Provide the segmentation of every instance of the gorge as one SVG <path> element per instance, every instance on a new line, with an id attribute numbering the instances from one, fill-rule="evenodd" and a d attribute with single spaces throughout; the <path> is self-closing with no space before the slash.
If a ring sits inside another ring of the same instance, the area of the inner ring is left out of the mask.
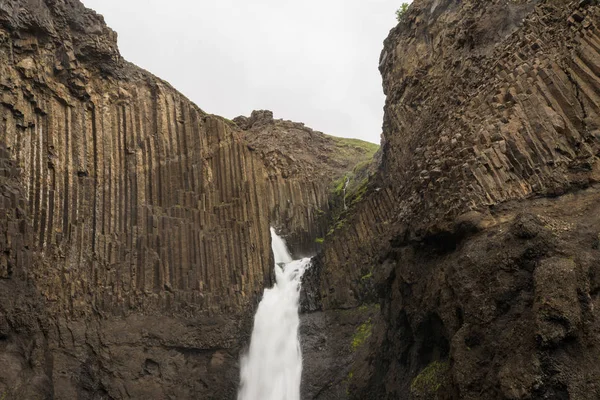
<path id="1" fill-rule="evenodd" d="M 240 357 L 250 345 L 254 314 L 278 279 L 274 265 L 281 260 L 271 249 L 271 226 L 286 240 L 293 260 L 314 255 L 299 294 L 299 334 L 303 361 L 300 399 L 600 399 L 600 185 L 600 6 L 596 0 L 415 0 L 386 38 L 379 62 L 386 102 L 381 146 L 329 136 L 298 123 L 274 118 L 272 111 L 259 110 L 232 120 L 206 113 L 165 82 L 121 58 L 114 33 L 99 15 L 76 0 L 0 0 L 0 366 L 0 399 L 235 399 L 240 381 Z"/>

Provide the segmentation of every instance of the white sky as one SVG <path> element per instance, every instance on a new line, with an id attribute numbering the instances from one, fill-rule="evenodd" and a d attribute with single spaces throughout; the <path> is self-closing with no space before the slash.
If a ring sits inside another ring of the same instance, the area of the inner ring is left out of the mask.
<path id="1" fill-rule="evenodd" d="M 378 67 L 378 61 L 385 37 L 396 23 L 395 12 L 403 0 L 114 0 L 83 0 L 84 4 L 103 15 L 108 25 L 118 32 L 120 52 L 125 58 L 169 82 L 207 112 L 221 115 L 230 119 L 240 115 L 249 115 L 253 109 L 268 109 L 273 111 L 276 118 L 290 119 L 332 135 L 359 138 L 379 144 L 383 114 L 384 99 Z"/>

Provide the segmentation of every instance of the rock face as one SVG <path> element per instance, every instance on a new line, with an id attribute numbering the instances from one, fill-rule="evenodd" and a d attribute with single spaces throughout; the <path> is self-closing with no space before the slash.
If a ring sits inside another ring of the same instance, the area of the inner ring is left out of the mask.
<path id="1" fill-rule="evenodd" d="M 251 326 L 252 310 L 265 284 L 272 280 L 266 167 L 242 140 L 236 125 L 202 111 L 163 81 L 124 61 L 117 50 L 115 33 L 106 27 L 102 18 L 75 0 L 0 1 L 0 282 L 2 286 L 0 314 L 0 397 L 33 399 L 160 398 L 232 398 L 236 391 L 238 354 Z"/>
<path id="2" fill-rule="evenodd" d="M 39 2 L 38 6 L 19 9 L 17 4 L 3 2 L 2 101 L 2 140 L 20 169 L 27 200 L 26 210 L 33 216 L 35 244 L 47 262 L 65 264 L 64 276 L 48 276 L 40 279 L 47 287 L 42 291 L 57 307 L 69 313 L 84 313 L 97 307 L 117 313 L 132 309 L 161 309 L 180 299 L 197 309 L 239 308 L 248 302 L 250 294 L 260 292 L 269 268 L 263 264 L 269 259 L 267 210 L 262 203 L 264 167 L 235 136 L 235 128 L 219 118 L 207 115 L 162 81 L 120 59 L 114 43 L 115 35 L 106 28 L 99 17 L 76 2 Z M 240 277 L 232 273 L 235 264 L 248 267 Z M 40 274 L 52 269 L 38 268 Z"/>
<path id="3" fill-rule="evenodd" d="M 48 345 L 48 333 L 47 316 L 42 297 L 36 289 L 28 283 L 29 278 L 28 273 L 29 266 L 39 260 L 31 250 L 33 245 L 31 228 L 25 210 L 26 201 L 18 180 L 18 168 L 12 160 L 5 146 L 0 143 L 0 361 L 2 365 L 0 372 L 0 392 L 7 398 L 10 393 L 10 398 L 39 399 L 52 398 L 52 384 L 48 370 L 51 360 L 47 355 Z M 8 386 L 13 387 L 9 392 Z"/>
<path id="4" fill-rule="evenodd" d="M 252 151 L 259 153 L 268 170 L 267 196 L 271 212 L 271 219 L 283 235 L 293 255 L 297 258 L 314 255 L 321 248 L 314 238 L 324 238 L 331 221 L 331 215 L 337 205 L 332 200 L 336 185 L 355 168 L 363 168 L 371 164 L 377 164 L 373 157 L 378 149 L 377 145 L 359 140 L 334 137 L 315 131 L 301 123 L 274 119 L 271 110 L 252 111 L 251 117 L 238 117 L 233 120 L 244 132 L 243 136 Z"/>
<path id="5" fill-rule="evenodd" d="M 597 217 L 600 141 L 600 8 L 595 1 L 480 1 L 416 0 L 386 40 L 380 62 L 386 100 L 382 164 L 363 201 L 355 206 L 343 225 L 325 240 L 324 249 L 306 283 L 315 289 L 304 304 L 313 320 L 318 313 L 325 317 L 372 302 L 381 304 L 381 321 L 374 319 L 365 348 L 340 368 L 326 363 L 310 382 L 312 398 L 401 399 L 418 398 L 463 399 L 598 399 L 600 370 L 593 360 L 599 357 L 596 276 L 600 222 Z M 338 342 L 352 343 L 353 338 L 334 325 L 317 349 L 308 345 L 307 352 L 335 354 Z M 365 324 L 366 316 L 359 316 L 338 326 Z"/>

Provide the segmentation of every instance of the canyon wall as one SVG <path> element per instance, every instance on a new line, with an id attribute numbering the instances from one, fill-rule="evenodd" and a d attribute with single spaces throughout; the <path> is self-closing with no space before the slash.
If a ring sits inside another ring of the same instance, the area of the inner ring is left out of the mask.
<path id="1" fill-rule="evenodd" d="M 443 235 L 453 230 L 458 218 L 474 211 L 485 213 L 493 206 L 510 200 L 530 198 L 534 196 L 555 196 L 599 182 L 600 168 L 597 162 L 600 143 L 596 71 L 598 50 L 595 41 L 595 7 L 586 7 L 582 10 L 560 7 L 554 3 L 520 2 L 505 4 L 473 2 L 457 5 L 452 2 L 416 3 L 386 40 L 380 63 L 387 100 L 384 127 L 385 143 L 381 172 L 372 184 L 374 191 L 354 217 L 356 222 L 332 239 L 343 243 L 358 242 L 370 248 L 366 251 L 374 255 L 380 249 L 368 245 L 370 232 L 403 240 L 417 240 L 426 236 Z M 325 254 L 337 266 L 348 252 L 337 244 L 331 244 Z"/>
<path id="2" fill-rule="evenodd" d="M 402 399 L 416 398 L 465 399 L 597 398 L 599 370 L 592 360 L 598 357 L 597 289 L 598 259 L 598 182 L 600 178 L 600 8 L 596 1 L 485 1 L 416 0 L 385 41 L 380 63 L 386 97 L 382 163 L 364 198 L 345 216 L 343 224 L 325 239 L 324 247 L 307 279 L 308 295 L 304 303 L 307 324 L 318 315 L 329 318 L 356 310 L 355 318 L 335 324 L 315 349 L 308 340 L 306 352 L 337 354 L 339 342 L 344 342 L 346 358 L 341 367 L 326 362 L 310 383 L 311 398 Z M 359 311 L 374 302 L 382 309 L 377 317 Z M 362 331 L 368 334 L 357 350 L 350 348 Z"/>
<path id="3" fill-rule="evenodd" d="M 205 113 L 166 83 L 120 58 L 115 35 L 100 17 L 75 0 L 38 1 L 0 1 L 0 170 L 9 183 L 2 187 L 2 234 L 0 264 L 4 299 L 0 316 L 3 365 L 9 365 L 0 375 L 0 394 L 12 398 L 168 398 L 230 398 L 236 391 L 238 354 L 251 326 L 252 310 L 265 285 L 271 282 L 272 268 L 269 229 L 269 204 L 263 200 L 267 195 L 267 173 L 262 160 L 250 151 L 235 123 Z"/>
<path id="4" fill-rule="evenodd" d="M 333 215 L 343 205 L 335 203 L 336 187 L 344 186 L 346 178 L 354 177 L 354 170 L 375 166 L 378 162 L 373 158 L 379 146 L 356 139 L 349 139 L 330 136 L 314 130 L 300 123 L 273 118 L 273 112 L 266 110 L 253 111 L 250 117 L 239 116 L 233 120 L 243 131 L 243 137 L 250 149 L 261 155 L 268 172 L 267 189 L 267 200 L 270 206 L 272 222 L 285 238 L 294 258 L 313 256 L 321 248 L 320 243 L 328 231 Z"/>
<path id="5" fill-rule="evenodd" d="M 96 308 L 117 313 L 134 308 L 161 308 L 183 302 L 203 310 L 242 307 L 251 295 L 259 292 L 269 274 L 268 211 L 262 201 L 265 170 L 260 162 L 235 135 L 235 128 L 223 119 L 206 114 L 165 83 L 122 60 L 116 50 L 115 37 L 96 15 L 76 3 L 62 10 L 60 1 L 48 7 L 41 1 L 37 8 L 3 10 L 2 109 L 0 137 L 20 171 L 26 197 L 26 211 L 33 217 L 35 244 L 48 263 L 64 264 L 60 275 L 40 277 L 39 282 L 48 286 L 42 291 L 55 306 L 73 314 Z M 84 18 L 80 31 L 59 24 L 76 25 L 70 18 Z M 24 24 L 28 16 L 42 26 Z M 40 275 L 52 268 L 37 268 Z M 236 269 L 246 267 L 240 275 Z"/>

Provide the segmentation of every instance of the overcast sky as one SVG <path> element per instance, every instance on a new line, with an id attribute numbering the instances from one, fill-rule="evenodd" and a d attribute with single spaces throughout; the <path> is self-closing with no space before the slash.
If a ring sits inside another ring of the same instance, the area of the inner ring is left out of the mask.
<path id="1" fill-rule="evenodd" d="M 221 115 L 231 119 L 239 115 L 249 115 L 253 109 L 270 109 L 279 118 L 303 122 L 314 129 L 337 136 L 354 137 L 379 143 L 383 114 L 384 97 L 377 67 L 383 41 L 391 28 L 395 26 L 395 11 L 400 5 L 400 0 L 133 0 L 83 0 L 84 4 L 103 15 L 108 25 L 118 32 L 120 53 L 130 61 L 166 80 L 207 112 Z"/>

